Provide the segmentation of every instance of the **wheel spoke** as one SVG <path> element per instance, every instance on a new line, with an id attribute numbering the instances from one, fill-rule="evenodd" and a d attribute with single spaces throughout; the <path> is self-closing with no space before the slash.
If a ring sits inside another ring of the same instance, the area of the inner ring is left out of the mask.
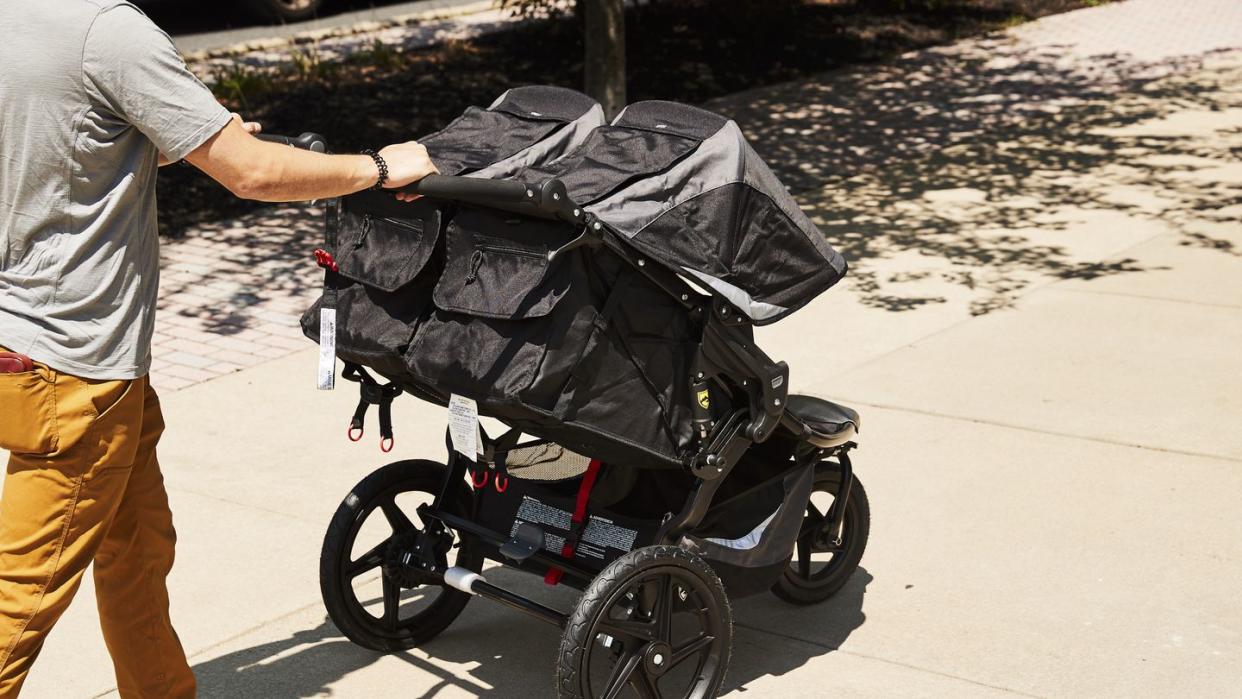
<path id="1" fill-rule="evenodd" d="M 811 549 L 809 537 L 805 537 L 797 541 L 797 551 L 799 575 L 805 579 L 809 579 L 811 572 Z"/>
<path id="2" fill-rule="evenodd" d="M 639 651 L 635 650 L 619 660 L 613 668 L 606 682 L 604 691 L 601 695 L 601 699 L 615 699 L 630 680 L 636 669 L 642 661 L 642 656 Z"/>
<path id="3" fill-rule="evenodd" d="M 398 584 L 387 576 L 382 577 L 383 599 L 383 615 L 382 619 L 389 630 L 396 631 L 399 618 L 398 614 L 400 598 L 400 588 Z"/>
<path id="4" fill-rule="evenodd" d="M 655 624 L 655 634 L 657 639 L 667 643 L 671 640 L 673 608 L 673 576 L 665 576 L 658 582 L 657 595 L 653 612 L 653 620 Z"/>
<path id="5" fill-rule="evenodd" d="M 645 667 L 640 667 L 631 676 L 631 682 L 637 691 L 639 695 L 645 699 L 660 699 L 660 694 L 655 681 L 647 672 Z"/>
<path id="6" fill-rule="evenodd" d="M 656 639 L 656 629 L 654 624 L 650 622 L 642 622 L 627 620 L 606 619 L 599 622 L 597 626 L 598 631 L 623 640 L 637 641 L 639 645 Z"/>
<path id="7" fill-rule="evenodd" d="M 687 659 L 696 655 L 709 647 L 715 641 L 715 637 L 704 633 L 696 638 L 683 644 L 678 648 L 674 650 L 669 661 L 668 666 L 669 670 Z"/>
<path id="8" fill-rule="evenodd" d="M 395 502 L 395 496 L 381 503 L 380 507 L 384 515 L 393 531 L 398 534 L 406 532 L 416 528 L 409 518 Z"/>
<path id="9" fill-rule="evenodd" d="M 387 548 L 390 544 L 390 540 L 387 539 L 382 542 L 371 549 L 357 559 L 350 562 L 345 568 L 345 574 L 347 579 L 351 580 L 359 575 L 382 565 Z"/>
<path id="10" fill-rule="evenodd" d="M 811 502 L 808 501 L 807 507 L 808 509 L 806 520 L 810 522 L 812 527 L 817 527 L 823 523 L 825 519 L 825 515 Z"/>

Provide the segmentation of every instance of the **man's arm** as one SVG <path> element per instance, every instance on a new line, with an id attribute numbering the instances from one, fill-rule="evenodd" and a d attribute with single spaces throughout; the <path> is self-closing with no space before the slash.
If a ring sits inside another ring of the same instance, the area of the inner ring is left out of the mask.
<path id="1" fill-rule="evenodd" d="M 247 122 L 243 121 L 243 128 L 252 135 L 258 135 L 262 130 L 261 124 L 257 122 Z M 164 167 L 168 165 L 185 161 L 179 160 L 174 160 L 170 158 L 163 153 L 159 153 L 158 158 L 158 167 Z M 232 116 L 237 119 L 242 119 L 239 114 L 233 112 Z"/>
<path id="2" fill-rule="evenodd" d="M 371 157 L 318 154 L 260 141 L 248 132 L 238 115 L 231 115 L 187 68 L 169 37 L 131 4 L 106 4 L 94 21 L 83 51 L 83 73 L 91 98 L 147 135 L 167 161 L 185 159 L 241 197 L 269 201 L 304 200 L 335 197 L 374 186 L 380 175 Z M 380 153 L 388 167 L 387 187 L 401 187 L 436 171 L 423 147 L 413 142 L 385 147 Z"/>
<path id="3" fill-rule="evenodd" d="M 239 197 L 264 201 L 296 201 L 332 198 L 367 189 L 378 181 L 379 173 L 372 157 L 364 155 L 327 155 L 258 140 L 247 131 L 240 119 L 235 117 L 224 128 L 188 155 L 186 159 Z M 423 146 L 412 141 L 385 147 L 378 153 L 388 166 L 389 175 L 385 183 L 386 189 L 403 187 L 437 171 Z"/>

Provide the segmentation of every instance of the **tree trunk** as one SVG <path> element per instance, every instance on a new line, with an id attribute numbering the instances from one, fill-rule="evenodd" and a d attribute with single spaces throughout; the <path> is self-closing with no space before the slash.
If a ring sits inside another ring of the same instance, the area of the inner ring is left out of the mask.
<path id="1" fill-rule="evenodd" d="M 581 8 L 584 13 L 585 52 L 584 69 L 585 92 L 601 103 L 610 121 L 626 104 L 624 0 L 581 0 Z"/>

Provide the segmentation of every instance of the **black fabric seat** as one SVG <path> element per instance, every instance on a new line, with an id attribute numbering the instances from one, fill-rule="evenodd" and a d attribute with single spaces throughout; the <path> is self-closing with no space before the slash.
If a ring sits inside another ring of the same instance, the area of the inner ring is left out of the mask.
<path id="1" fill-rule="evenodd" d="M 808 441 L 817 446 L 828 448 L 841 445 L 855 438 L 860 428 L 860 419 L 857 412 L 847 407 L 816 397 L 801 395 L 789 395 L 787 399 L 786 412 L 797 420 L 805 429 L 808 434 Z"/>

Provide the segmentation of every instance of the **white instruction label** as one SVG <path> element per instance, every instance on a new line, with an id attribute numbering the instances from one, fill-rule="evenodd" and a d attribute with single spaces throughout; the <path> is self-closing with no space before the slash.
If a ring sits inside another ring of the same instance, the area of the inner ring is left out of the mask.
<path id="1" fill-rule="evenodd" d="M 449 427 L 451 439 L 455 451 L 472 460 L 476 459 L 478 454 L 483 452 L 479 423 L 477 401 L 452 393 L 448 406 L 449 412 Z"/>
<path id="2" fill-rule="evenodd" d="M 317 389 L 322 390 L 332 390 L 334 386 L 336 355 L 335 351 L 336 329 L 336 314 L 334 308 L 322 308 L 320 315 L 319 359 Z"/>

